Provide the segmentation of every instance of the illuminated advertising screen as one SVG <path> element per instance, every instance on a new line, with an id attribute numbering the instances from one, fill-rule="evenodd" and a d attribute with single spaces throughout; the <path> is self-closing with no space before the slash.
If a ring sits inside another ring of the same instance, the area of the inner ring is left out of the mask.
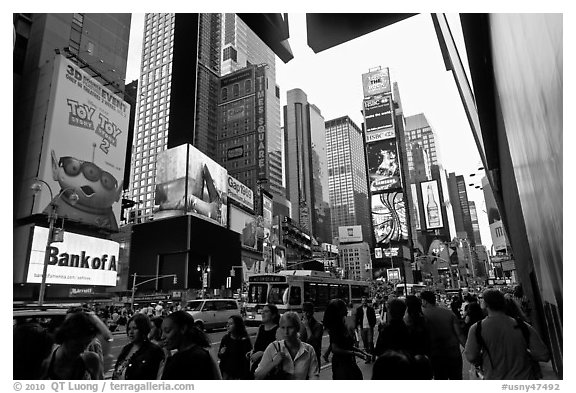
<path id="1" fill-rule="evenodd" d="M 65 232 L 63 242 L 53 242 L 49 248 L 49 255 L 46 279 L 46 284 L 94 285 L 107 286 L 116 286 L 119 252 L 119 244 L 113 241 L 81 235 L 70 232 Z M 34 227 L 26 283 L 41 283 L 49 229 L 42 227 Z"/>
<path id="2" fill-rule="evenodd" d="M 284 247 L 280 246 L 275 246 L 273 251 L 274 261 L 275 271 L 278 271 L 286 269 L 286 250 Z"/>
<path id="3" fill-rule="evenodd" d="M 441 205 L 438 188 L 438 184 L 436 180 L 420 183 L 423 199 L 424 215 L 426 227 L 428 229 L 443 228 L 443 223 Z"/>
<path id="4" fill-rule="evenodd" d="M 388 190 L 401 188 L 400 173 L 400 168 L 395 139 L 387 139 L 368 144 L 366 146 L 368 165 L 368 171 L 370 182 L 370 192 L 379 192 Z"/>
<path id="5" fill-rule="evenodd" d="M 403 200 L 403 193 L 397 192 L 385 193 L 372 195 L 371 200 L 371 209 L 372 219 L 375 237 L 377 244 L 386 244 L 392 241 L 408 240 L 408 230 L 407 226 L 405 204 Z"/>
<path id="6" fill-rule="evenodd" d="M 228 174 L 228 196 L 232 199 L 246 207 L 250 209 L 250 210 L 254 210 L 254 200 L 253 191 L 248 187 L 233 177 Z"/>
<path id="7" fill-rule="evenodd" d="M 40 163 L 39 178 L 47 183 L 51 189 L 58 216 L 110 231 L 117 231 L 121 207 L 121 197 L 127 141 L 130 105 L 65 57 L 57 54 L 55 60 Z M 33 213 L 49 213 L 51 198 L 49 190 L 43 189 L 35 199 Z"/>
<path id="8" fill-rule="evenodd" d="M 255 216 L 247 213 L 239 208 L 235 207 L 234 205 L 230 205 L 230 225 L 229 229 L 241 235 L 241 246 L 255 250 L 257 247 L 257 226 L 258 228 L 257 220 Z"/>
<path id="9" fill-rule="evenodd" d="M 373 71 L 366 73 L 362 75 L 362 80 L 364 97 L 368 97 L 380 94 L 385 94 L 391 92 L 391 87 L 390 83 L 389 70 L 387 67 L 382 69 Z"/>
<path id="10" fill-rule="evenodd" d="M 266 120 L 266 88 L 265 67 L 257 67 L 255 71 L 255 91 L 256 95 L 255 110 L 256 132 L 257 130 L 256 146 L 258 169 L 258 179 L 263 179 L 267 178 L 267 159 L 266 136 L 266 131 L 267 127 Z"/>
<path id="11" fill-rule="evenodd" d="M 363 242 L 362 227 L 358 225 L 354 226 L 342 226 L 338 227 L 339 239 L 339 243 Z"/>
<path id="12" fill-rule="evenodd" d="M 391 96 L 378 95 L 364 100 L 363 104 L 364 108 L 364 115 L 366 142 L 368 143 L 383 139 L 394 138 L 395 136 Z"/>
<path id="13" fill-rule="evenodd" d="M 156 167 L 156 178 L 154 218 L 162 218 L 185 214 L 191 214 L 219 225 L 227 226 L 227 203 L 228 175 L 227 170 L 191 145 L 186 144 L 158 153 Z"/>
<path id="14" fill-rule="evenodd" d="M 411 184 L 411 191 L 413 208 L 412 211 L 412 217 L 414 221 L 416 230 L 420 230 L 421 229 L 420 218 L 420 213 L 419 206 L 420 206 L 418 197 L 417 188 L 416 184 Z"/>

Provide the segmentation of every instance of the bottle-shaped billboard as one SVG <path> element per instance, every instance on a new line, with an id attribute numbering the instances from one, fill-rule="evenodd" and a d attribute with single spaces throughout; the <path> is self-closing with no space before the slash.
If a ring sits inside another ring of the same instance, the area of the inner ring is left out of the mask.
<path id="1" fill-rule="evenodd" d="M 432 186 L 431 184 L 428 184 L 427 189 L 427 205 L 428 227 L 437 227 L 441 226 L 439 212 L 438 203 L 436 202 Z"/>

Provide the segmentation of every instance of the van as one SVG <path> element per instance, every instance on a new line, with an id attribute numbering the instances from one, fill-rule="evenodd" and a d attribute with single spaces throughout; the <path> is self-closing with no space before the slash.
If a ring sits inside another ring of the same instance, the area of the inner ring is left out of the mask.
<path id="1" fill-rule="evenodd" d="M 233 299 L 199 299 L 195 300 L 187 301 L 186 310 L 187 312 L 194 317 L 196 326 L 203 330 L 208 330 L 226 327 L 228 320 L 232 315 L 242 315 L 237 301 Z"/>

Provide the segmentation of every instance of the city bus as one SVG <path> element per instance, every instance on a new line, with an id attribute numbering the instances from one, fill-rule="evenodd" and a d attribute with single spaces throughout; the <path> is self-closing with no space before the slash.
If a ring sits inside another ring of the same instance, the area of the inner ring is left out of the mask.
<path id="1" fill-rule="evenodd" d="M 398 283 L 395 287 L 395 292 L 396 296 L 401 297 L 409 295 L 415 295 L 425 290 L 426 286 L 422 284 L 413 284 L 409 283 L 405 286 L 407 286 L 407 295 L 404 287 L 404 283 Z"/>
<path id="2" fill-rule="evenodd" d="M 340 298 L 347 303 L 359 304 L 364 296 L 369 297 L 370 289 L 368 282 L 340 279 L 333 277 L 330 273 L 307 270 L 288 270 L 273 274 L 256 274 L 248 277 L 248 292 L 246 306 L 246 315 L 245 320 L 247 325 L 252 326 L 260 324 L 262 308 L 268 303 L 276 305 L 281 314 L 287 311 L 301 312 L 303 302 L 311 302 L 315 307 L 315 318 L 321 321 L 326 307 L 330 300 Z"/>

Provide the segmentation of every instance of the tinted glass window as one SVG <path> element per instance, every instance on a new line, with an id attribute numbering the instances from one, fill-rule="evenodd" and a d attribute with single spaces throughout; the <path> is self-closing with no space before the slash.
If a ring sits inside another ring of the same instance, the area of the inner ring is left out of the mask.
<path id="1" fill-rule="evenodd" d="M 264 304 L 266 303 L 267 289 L 267 284 L 252 284 L 249 286 L 248 297 L 248 302 L 251 303 L 257 303 Z"/>
<path id="2" fill-rule="evenodd" d="M 289 303 L 291 305 L 299 305 L 302 303 L 301 292 L 301 288 L 296 286 L 292 286 L 291 288 L 290 286 Z"/>
<path id="3" fill-rule="evenodd" d="M 203 303 L 202 299 L 198 301 L 192 301 L 188 302 L 187 307 L 192 311 L 200 311 Z"/>

